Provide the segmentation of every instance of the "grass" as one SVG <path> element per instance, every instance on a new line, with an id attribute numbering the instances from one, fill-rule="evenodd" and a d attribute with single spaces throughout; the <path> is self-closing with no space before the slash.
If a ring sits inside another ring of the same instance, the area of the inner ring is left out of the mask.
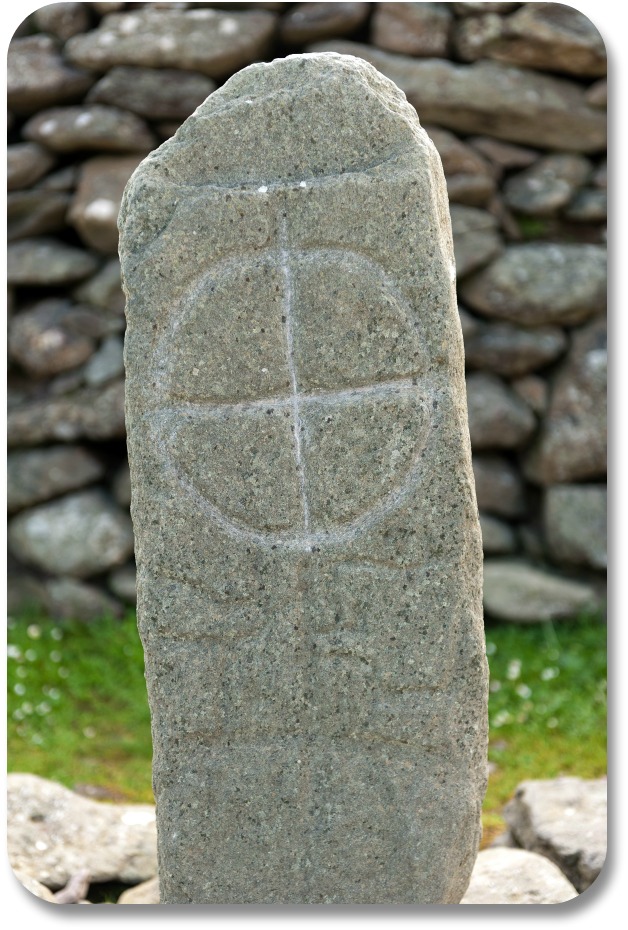
<path id="1" fill-rule="evenodd" d="M 34 773 L 72 787 L 82 783 L 101 789 L 105 796 L 133 801 L 152 801 L 150 728 L 143 671 L 143 657 L 133 612 L 120 621 L 108 618 L 93 624 L 57 622 L 33 615 L 10 620 L 8 636 L 8 770 Z M 524 626 L 487 626 L 487 650 L 491 672 L 489 758 L 492 770 L 484 806 L 484 845 L 505 828 L 501 812 L 520 780 L 572 775 L 588 778 L 598 777 L 606 772 L 606 628 L 598 617 L 584 617 L 578 620 Z"/>

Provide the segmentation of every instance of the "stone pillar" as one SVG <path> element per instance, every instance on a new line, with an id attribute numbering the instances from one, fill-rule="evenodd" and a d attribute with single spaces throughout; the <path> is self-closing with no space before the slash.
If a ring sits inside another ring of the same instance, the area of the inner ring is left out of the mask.
<path id="1" fill-rule="evenodd" d="M 138 621 L 144 645 L 153 729 L 162 903 L 454 903 L 465 893 L 477 851 L 486 774 L 486 673 L 481 604 L 482 551 L 470 460 L 463 363 L 448 205 L 440 160 L 403 93 L 366 62 L 326 52 L 246 67 L 206 100 L 171 139 L 141 163 L 127 186 L 120 220 L 123 273 L 127 297 L 127 417 L 138 569 Z"/>

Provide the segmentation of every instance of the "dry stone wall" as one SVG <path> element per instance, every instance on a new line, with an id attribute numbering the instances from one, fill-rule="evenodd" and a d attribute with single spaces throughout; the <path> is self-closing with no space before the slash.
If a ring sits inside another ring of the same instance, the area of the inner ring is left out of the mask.
<path id="1" fill-rule="evenodd" d="M 124 418 L 123 347 L 125 321 L 117 249 L 117 217 L 123 189 L 134 168 L 232 74 L 248 64 L 304 51 L 336 51 L 366 59 L 404 90 L 441 155 L 447 181 L 456 256 L 460 316 L 465 345 L 471 440 L 486 563 L 486 612 L 497 619 L 530 622 L 532 604 L 540 618 L 568 616 L 599 602 L 606 563 L 606 260 L 605 49 L 591 21 L 567 5 L 547 3 L 56 3 L 37 10 L 21 24 L 10 45 L 8 80 L 9 488 L 10 606 L 36 602 L 57 615 L 91 618 L 122 611 L 135 597 Z"/>

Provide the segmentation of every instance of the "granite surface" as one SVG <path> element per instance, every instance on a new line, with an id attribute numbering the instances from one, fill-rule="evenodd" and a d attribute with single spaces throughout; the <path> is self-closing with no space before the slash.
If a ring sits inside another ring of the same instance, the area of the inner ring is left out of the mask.
<path id="1" fill-rule="evenodd" d="M 469 448 L 462 346 L 446 188 L 439 157 L 401 91 L 364 61 L 334 54 L 313 54 L 247 67 L 214 93 L 168 141 L 141 163 L 126 188 L 120 219 L 123 280 L 127 295 L 126 406 L 138 575 L 138 618 L 145 650 L 153 732 L 162 903 L 455 903 L 464 895 L 477 853 L 486 773 L 486 670 L 482 623 L 482 551 Z"/>

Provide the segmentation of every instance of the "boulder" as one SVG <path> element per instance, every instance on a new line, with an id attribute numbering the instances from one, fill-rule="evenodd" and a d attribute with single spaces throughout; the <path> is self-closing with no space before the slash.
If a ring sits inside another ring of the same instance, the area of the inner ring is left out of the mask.
<path id="1" fill-rule="evenodd" d="M 506 204 L 514 210 L 527 215 L 544 217 L 554 215 L 568 204 L 576 192 L 588 179 L 592 172 L 591 161 L 580 155 L 571 153 L 548 155 L 538 160 L 530 167 L 519 173 L 508 178 L 503 186 L 503 193 Z"/>
<path id="2" fill-rule="evenodd" d="M 134 565 L 126 565 L 112 571 L 108 578 L 108 584 L 112 592 L 119 598 L 126 603 L 135 604 L 137 599 L 136 578 L 136 570 Z"/>
<path id="3" fill-rule="evenodd" d="M 579 892 L 586 890 L 596 879 L 605 863 L 607 844 L 607 778 L 588 780 L 571 777 L 562 777 L 554 780 L 524 781 L 518 787 L 513 798 L 504 808 L 504 816 L 516 841 L 527 850 L 539 853 L 556 863 Z"/>
<path id="4" fill-rule="evenodd" d="M 482 905 L 559 904 L 577 897 L 578 893 L 559 868 L 544 856 L 526 850 L 505 848 L 491 848 L 479 852 L 469 886 L 460 903 Z"/>
<path id="5" fill-rule="evenodd" d="M 470 65 L 460 64 L 437 58 L 421 60 L 381 51 L 359 43 L 338 40 L 312 44 L 307 51 L 332 51 L 365 59 L 398 85 L 418 112 L 422 123 L 438 125 L 467 134 L 487 134 L 507 141 L 555 150 L 583 152 L 601 152 L 606 147 L 606 120 L 603 111 L 590 106 L 585 97 L 585 89 L 577 82 L 491 61 L 480 61 Z"/>
<path id="6" fill-rule="evenodd" d="M 526 507 L 523 484 L 518 470 L 506 458 L 496 455 L 474 455 L 472 460 L 478 504 L 481 511 L 509 518 L 520 517 L 525 513 Z"/>
<path id="7" fill-rule="evenodd" d="M 42 189 L 16 191 L 8 194 L 7 201 L 7 240 L 12 241 L 27 237 L 43 235 L 61 230 L 66 226 L 66 215 L 70 200 L 70 196 L 66 193 Z"/>
<path id="8" fill-rule="evenodd" d="M 486 614 L 499 620 L 517 623 L 530 623 L 574 617 L 582 613 L 599 607 L 599 599 L 593 587 L 585 583 L 559 577 L 518 560 L 491 559 L 484 562 L 484 606 Z"/>
<path id="9" fill-rule="evenodd" d="M 197 108 L 216 87 L 216 83 L 203 74 L 167 68 L 145 68 L 129 66 L 112 67 L 91 89 L 87 97 L 87 102 L 116 106 L 150 120 L 184 120 Z"/>
<path id="10" fill-rule="evenodd" d="M 486 370 L 510 378 L 517 377 L 544 367 L 558 358 L 567 348 L 567 338 L 562 328 L 554 326 L 541 326 L 531 329 L 522 327 L 509 323 L 483 323 L 478 326 L 477 330 L 465 343 L 465 359 L 469 368 Z"/>
<path id="11" fill-rule="evenodd" d="M 449 39 L 453 18 L 449 3 L 416 3 L 384 2 L 376 5 L 371 27 L 371 40 L 374 45 L 385 50 L 420 57 L 447 57 L 449 46 Z"/>
<path id="12" fill-rule="evenodd" d="M 603 246 L 587 244 L 543 243 L 538 242 L 510 246 L 488 266 L 465 280 L 461 287 L 461 298 L 473 309 L 487 316 L 531 326 L 555 323 L 573 325 L 604 311 L 606 303 L 606 250 Z"/>
<path id="13" fill-rule="evenodd" d="M 99 251 L 117 256 L 118 237 L 117 218 L 124 189 L 131 175 L 141 160 L 143 156 L 110 157 L 104 156 L 88 160 L 82 166 L 79 184 L 68 215 L 68 220 L 76 229 L 86 245 Z"/>
<path id="14" fill-rule="evenodd" d="M 123 613 L 122 605 L 99 587 L 72 578 L 62 577 L 48 579 L 43 584 L 43 591 L 41 601 L 42 606 L 49 615 L 56 618 L 78 620 L 87 622 L 98 621 L 107 616 L 121 617 Z"/>
<path id="15" fill-rule="evenodd" d="M 98 266 L 97 259 L 82 250 L 50 238 L 41 237 L 24 239 L 9 245 L 7 251 L 7 279 L 9 284 L 20 286 L 61 286 L 82 280 L 95 271 Z"/>
<path id="16" fill-rule="evenodd" d="M 156 905 L 160 903 L 159 892 L 159 882 L 158 877 L 155 877 L 123 892 L 117 903 L 123 905 L 138 905 L 143 904 Z"/>
<path id="17" fill-rule="evenodd" d="M 132 525 L 129 516 L 118 508 L 100 490 L 86 490 L 23 511 L 11 521 L 8 532 L 9 546 L 15 557 L 50 574 L 67 575 L 79 578 L 99 574 L 125 561 L 133 552 L 134 545 Z"/>
<path id="18" fill-rule="evenodd" d="M 114 379 L 124 375 L 124 365 L 123 352 L 124 346 L 122 338 L 116 334 L 107 338 L 86 364 L 84 371 L 85 384 L 94 387 L 100 386 Z"/>
<path id="19" fill-rule="evenodd" d="M 124 328 L 124 319 L 125 297 L 122 289 L 120 273 L 120 264 L 118 258 L 112 258 L 92 277 L 77 287 L 73 292 L 74 297 L 79 301 L 110 312 L 114 318 L 118 317 L 120 321 L 120 328 Z"/>
<path id="20" fill-rule="evenodd" d="M 556 562 L 569 564 L 580 565 L 599 570 L 607 570 L 607 490 L 605 485 L 557 485 L 546 489 L 544 504 L 544 524 L 549 553 Z"/>
<path id="21" fill-rule="evenodd" d="M 88 30 L 90 23 L 89 7 L 83 2 L 56 2 L 37 9 L 32 15 L 34 24 L 43 32 L 56 37 L 64 42 L 72 36 Z"/>
<path id="22" fill-rule="evenodd" d="M 96 30 L 69 39 L 65 47 L 65 55 L 71 63 L 96 71 L 104 72 L 115 66 L 170 67 L 199 72 L 212 78 L 222 78 L 263 57 L 275 30 L 276 18 L 273 13 L 263 10 L 218 12 L 214 9 L 198 8 L 187 10 L 144 7 L 131 12 L 115 13 L 104 17 Z"/>
<path id="23" fill-rule="evenodd" d="M 334 36 L 341 36 L 353 33 L 364 23 L 369 14 L 371 4 L 363 2 L 342 2 L 336 3 L 311 2 L 294 4 L 281 20 L 279 36 L 282 42 L 293 46 Z"/>
<path id="24" fill-rule="evenodd" d="M 449 199 L 452 204 L 464 204 L 470 206 L 482 206 L 494 195 L 496 187 L 495 177 L 490 165 L 483 156 L 452 133 L 436 126 L 430 126 L 425 129 L 436 146 L 440 156 L 445 174 Z"/>
<path id="25" fill-rule="evenodd" d="M 87 869 L 93 882 L 115 881 L 136 884 L 152 877 L 157 873 L 155 814 L 153 805 L 99 803 L 79 796 L 62 786 L 34 775 L 17 773 L 7 775 L 8 800 L 7 805 L 9 860 L 13 869 L 26 874 L 53 890 L 64 887 L 73 875 Z"/>
<path id="26" fill-rule="evenodd" d="M 474 373 L 467 376 L 467 393 L 469 426 L 472 448 L 476 450 L 506 448 L 518 448 L 525 444 L 536 428 L 536 418 L 528 406 L 499 378 L 491 374 L 483 373 Z"/>
<path id="27" fill-rule="evenodd" d="M 157 145 L 157 140 L 144 121 L 134 114 L 116 107 L 94 104 L 80 106 L 54 108 L 42 111 L 28 121 L 23 128 L 24 137 L 56 152 L 64 153 L 87 150 L 112 151 L 140 151 L 146 154 Z"/>
<path id="28" fill-rule="evenodd" d="M 450 208 L 457 278 L 461 278 L 486 264 L 502 250 L 502 242 L 499 234 L 497 221 L 493 215 L 484 210 L 480 210 L 470 206 L 464 206 L 457 204 L 452 204 Z"/>
<path id="29" fill-rule="evenodd" d="M 14 144 L 7 147 L 7 186 L 9 191 L 30 187 L 46 174 L 56 162 L 54 156 L 45 149 L 35 143 L 27 142 Z"/>
<path id="30" fill-rule="evenodd" d="M 9 108 L 19 115 L 27 115 L 40 109 L 81 99 L 94 81 L 94 77 L 86 71 L 69 65 L 62 57 L 59 43 L 50 36 L 39 34 L 13 40 L 9 46 L 7 66 L 7 100 Z"/>
<path id="31" fill-rule="evenodd" d="M 18 869 L 13 869 L 14 876 L 23 887 L 31 894 L 38 898 L 54 904 L 54 896 L 50 889 L 25 872 Z"/>
<path id="32" fill-rule="evenodd" d="M 516 12 L 506 17 L 496 16 L 495 4 L 486 4 L 492 12 L 480 17 L 466 19 L 458 25 L 455 44 L 457 52 L 463 60 L 473 61 L 479 58 L 488 58 L 525 67 L 570 74 L 578 78 L 606 75 L 606 53 L 603 39 L 589 18 L 574 8 L 561 3 L 522 3 Z"/>
<path id="33" fill-rule="evenodd" d="M 85 438 L 97 440 L 125 437 L 124 400 L 124 381 L 115 381 L 102 388 L 84 388 L 62 397 L 52 397 L 30 401 L 11 409 L 8 415 L 7 432 L 9 446 L 31 446 L 53 441 L 67 442 Z"/>
<path id="34" fill-rule="evenodd" d="M 14 512 L 95 482 L 103 477 L 105 470 L 102 462 L 86 449 L 80 446 L 59 445 L 46 448 L 10 452 L 7 459 L 7 501 L 9 513 Z"/>
<path id="35" fill-rule="evenodd" d="M 67 300 L 52 298 L 36 304 L 32 309 L 16 314 L 11 323 L 8 341 L 10 355 L 33 377 L 46 377 L 74 368 L 87 360 L 95 350 L 94 340 L 77 325 L 76 307 Z"/>
<path id="36" fill-rule="evenodd" d="M 509 554 L 515 551 L 517 547 L 516 537 L 513 528 L 507 523 L 491 515 L 480 513 L 480 524 L 482 533 L 483 549 L 484 555 L 504 555 Z"/>
<path id="37" fill-rule="evenodd" d="M 605 320 L 599 319 L 574 332 L 571 349 L 553 378 L 548 411 L 543 421 L 541 431 L 537 441 L 524 460 L 524 471 L 529 480 L 542 485 L 604 478 L 606 471 L 606 456 L 607 356 Z"/>

